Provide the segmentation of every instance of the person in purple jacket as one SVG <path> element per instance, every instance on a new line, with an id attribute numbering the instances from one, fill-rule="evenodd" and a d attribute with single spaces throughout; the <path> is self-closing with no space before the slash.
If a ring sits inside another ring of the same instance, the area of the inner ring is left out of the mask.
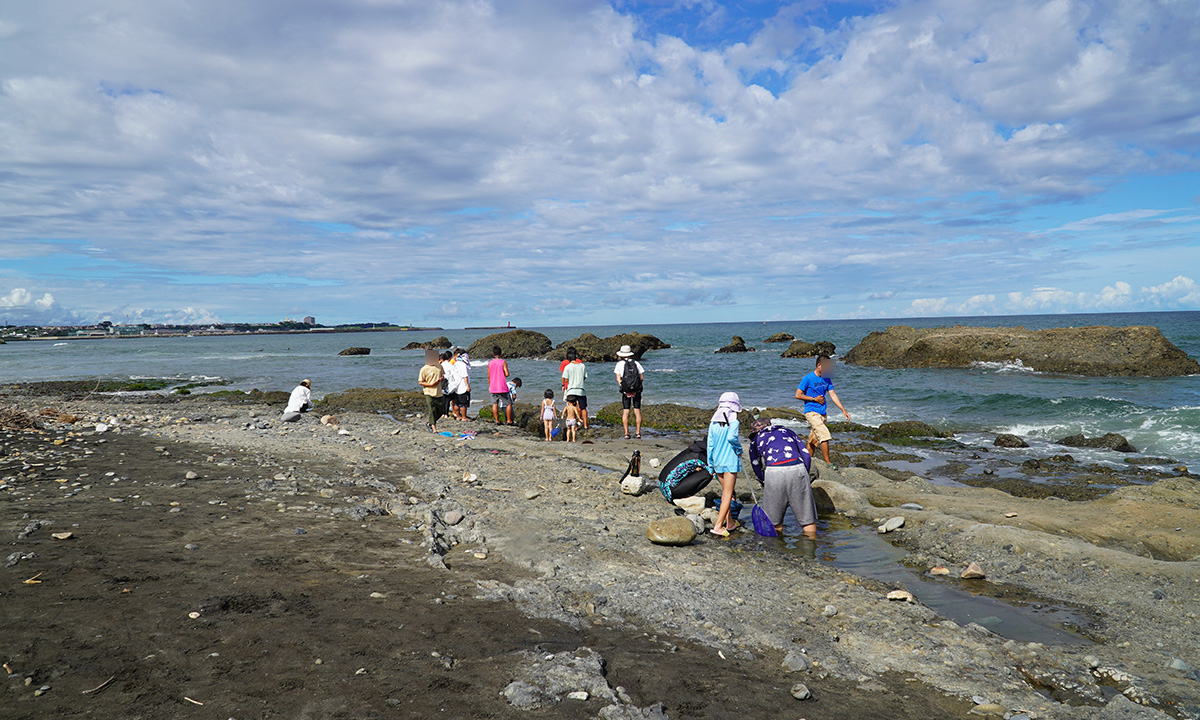
<path id="1" fill-rule="evenodd" d="M 784 516 L 789 505 L 805 536 L 816 537 L 816 510 L 809 473 L 811 457 L 805 443 L 792 431 L 761 417 L 752 423 L 749 438 L 751 469 L 764 487 L 762 508 L 778 533 L 782 533 Z"/>

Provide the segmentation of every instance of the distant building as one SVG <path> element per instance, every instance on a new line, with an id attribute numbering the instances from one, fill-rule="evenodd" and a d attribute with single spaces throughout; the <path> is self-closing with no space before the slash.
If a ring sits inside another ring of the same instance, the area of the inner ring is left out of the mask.
<path id="1" fill-rule="evenodd" d="M 303 318 L 303 324 L 312 326 L 317 324 L 316 323 L 315 317 L 311 316 L 307 316 Z"/>

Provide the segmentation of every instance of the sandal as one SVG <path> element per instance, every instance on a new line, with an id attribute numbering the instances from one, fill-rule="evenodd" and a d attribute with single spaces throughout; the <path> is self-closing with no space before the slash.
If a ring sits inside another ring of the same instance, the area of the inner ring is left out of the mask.
<path id="1" fill-rule="evenodd" d="M 635 436 L 636 439 L 641 440 L 642 438 L 642 437 L 641 433 L 637 433 Z"/>
<path id="2" fill-rule="evenodd" d="M 729 537 L 729 531 L 725 529 L 721 528 L 714 528 L 710 530 L 710 534 L 720 537 Z"/>
<path id="3" fill-rule="evenodd" d="M 624 436 L 625 441 L 626 440 L 630 440 L 631 439 L 631 435 L 627 433 Z"/>

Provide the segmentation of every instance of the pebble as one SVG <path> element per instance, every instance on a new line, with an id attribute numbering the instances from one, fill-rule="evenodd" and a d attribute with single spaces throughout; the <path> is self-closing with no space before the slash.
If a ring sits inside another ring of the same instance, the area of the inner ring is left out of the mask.
<path id="1" fill-rule="evenodd" d="M 1186 673 L 1190 671 L 1190 666 L 1184 661 L 1178 658 L 1173 658 L 1164 666 L 1168 669 Z"/>
<path id="2" fill-rule="evenodd" d="M 838 614 L 838 609 L 835 605 L 827 604 L 822 611 L 822 615 L 828 618 L 833 617 Z"/>
<path id="3" fill-rule="evenodd" d="M 199 550 L 200 546 L 194 543 L 189 543 L 185 545 L 185 549 L 192 551 Z"/>
<path id="4" fill-rule="evenodd" d="M 377 592 L 373 592 L 368 596 L 375 599 L 382 599 L 388 597 L 383 593 Z"/>
<path id="5" fill-rule="evenodd" d="M 648 525 L 646 532 L 647 539 L 654 544 L 670 546 L 682 546 L 690 544 L 695 538 L 697 534 L 695 525 L 685 517 L 674 516 L 653 521 Z"/>
<path id="6" fill-rule="evenodd" d="M 52 686 L 44 685 L 35 690 L 33 694 L 36 696 L 40 696 L 44 694 L 50 690 Z"/>
<path id="7" fill-rule="evenodd" d="M 812 695 L 810 691 L 804 683 L 797 683 L 791 687 L 791 695 L 797 700 L 801 701 L 810 699 Z"/>
<path id="8" fill-rule="evenodd" d="M 459 524 L 464 518 L 463 513 L 457 510 L 453 510 L 446 513 L 443 518 L 446 525 L 453 526 Z"/>
<path id="9" fill-rule="evenodd" d="M 351 435 L 351 432 L 343 428 L 339 428 L 337 432 L 338 436 L 347 436 Z"/>
<path id="10" fill-rule="evenodd" d="M 984 715 L 1003 715 L 1005 711 L 1003 707 L 993 703 L 977 704 L 970 712 L 973 714 Z"/>
<path id="11" fill-rule="evenodd" d="M 881 534 L 885 534 L 896 530 L 904 526 L 905 522 L 905 518 L 902 516 L 894 516 L 885 521 L 883 524 L 878 527 L 878 532 Z"/>
<path id="12" fill-rule="evenodd" d="M 197 619 L 201 617 L 201 613 L 194 611 L 193 611 L 188 614 L 189 618 L 193 619 Z"/>
<path id="13" fill-rule="evenodd" d="M 900 505 L 902 509 L 917 511 L 925 510 L 923 506 L 919 504 L 914 502 L 906 503 Z"/>
<path id="14" fill-rule="evenodd" d="M 167 512 L 172 513 L 177 513 L 181 511 L 181 507 L 173 507 Z"/>
<path id="15" fill-rule="evenodd" d="M 950 570 L 944 566 L 935 566 L 929 570 L 931 575 L 938 576 L 945 576 L 950 574 Z"/>
<path id="16" fill-rule="evenodd" d="M 589 693 L 585 691 L 575 691 L 567 694 L 567 698 L 571 700 L 582 701 L 586 701 L 589 697 Z"/>
<path id="17" fill-rule="evenodd" d="M 477 552 L 472 555 L 477 559 L 487 559 L 488 556 L 487 553 L 481 552 Z"/>
<path id="18" fill-rule="evenodd" d="M 307 531 L 303 528 L 297 528 L 292 532 L 296 535 L 303 535 L 307 534 Z"/>
<path id="19" fill-rule="evenodd" d="M 909 591 L 898 589 L 888 592 L 886 597 L 890 601 L 901 601 L 910 603 L 915 601 L 914 597 Z"/>
<path id="20" fill-rule="evenodd" d="M 542 493 L 538 490 L 529 490 L 524 493 L 524 497 L 528 500 L 536 499 Z"/>
<path id="21" fill-rule="evenodd" d="M 57 533 L 52 533 L 51 535 L 54 539 L 61 540 L 65 540 L 69 539 L 73 537 L 73 532 L 59 532 Z"/>
<path id="22" fill-rule="evenodd" d="M 982 579 L 987 576 L 981 567 L 977 562 L 972 561 L 960 575 L 961 579 Z"/>
<path id="23" fill-rule="evenodd" d="M 188 471 L 185 475 L 185 479 L 192 480 L 200 478 L 197 472 L 192 471 Z"/>

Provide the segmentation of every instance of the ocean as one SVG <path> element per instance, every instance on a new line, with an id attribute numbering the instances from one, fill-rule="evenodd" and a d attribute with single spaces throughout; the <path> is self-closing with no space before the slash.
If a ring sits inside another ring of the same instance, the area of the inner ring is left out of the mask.
<path id="1" fill-rule="evenodd" d="M 873 425 L 892 420 L 918 419 L 955 432 L 963 442 L 985 444 L 998 432 L 1011 432 L 1044 442 L 1069 434 L 1122 433 L 1145 455 L 1169 457 L 1191 465 L 1200 464 L 1200 376 L 1173 378 L 1093 378 L 1040 374 L 1019 366 L 997 365 L 960 369 L 883 369 L 839 365 L 835 387 L 854 421 Z M 415 387 L 423 352 L 400 350 L 406 344 L 445 335 L 463 347 L 494 330 L 444 330 L 350 334 L 275 335 L 11 342 L 0 347 L 0 383 L 83 378 L 135 378 L 224 379 L 237 389 L 290 390 L 300 378 L 311 377 L 315 396 L 355 387 Z M 721 391 L 736 390 L 746 406 L 797 407 L 793 392 L 801 377 L 812 369 L 813 360 L 779 358 L 786 345 L 764 345 L 761 341 L 775 332 L 787 332 L 808 341 L 829 340 L 843 353 L 869 333 L 896 324 L 926 327 L 949 325 L 1052 327 L 1092 325 L 1152 325 L 1191 356 L 1200 358 L 1200 312 L 1177 312 L 886 320 L 857 320 L 527 328 L 546 333 L 556 344 L 588 331 L 603 337 L 631 330 L 656 335 L 673 348 L 646 354 L 646 403 L 673 402 L 712 408 Z M 524 380 L 524 400 L 535 402 L 545 388 L 558 388 L 556 362 L 511 359 L 510 371 Z M 594 408 L 618 399 L 611 365 L 589 366 L 589 399 Z M 713 354 L 737 334 L 759 352 L 740 354 Z M 486 399 L 482 367 L 473 370 L 476 406 Z M 336 352 L 353 344 L 371 347 L 370 356 L 339 357 Z M 832 407 L 830 419 L 841 419 Z"/>

